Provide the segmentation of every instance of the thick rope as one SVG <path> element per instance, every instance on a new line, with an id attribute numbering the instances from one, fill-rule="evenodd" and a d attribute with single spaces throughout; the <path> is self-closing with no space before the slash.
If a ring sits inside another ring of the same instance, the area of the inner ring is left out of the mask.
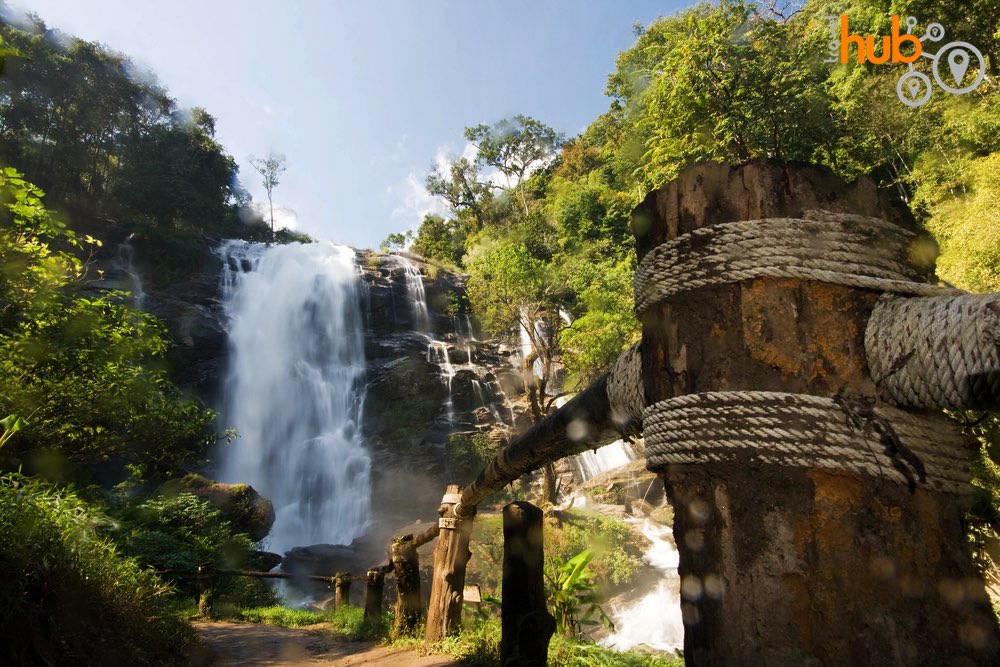
<path id="1" fill-rule="evenodd" d="M 885 298 L 876 305 L 865 332 L 865 346 L 870 371 L 882 398 L 895 404 L 926 408 L 989 409 L 1000 404 L 1000 293 L 919 298 Z"/>
<path id="2" fill-rule="evenodd" d="M 969 493 L 967 444 L 957 426 L 942 418 L 914 415 L 889 407 L 877 407 L 811 395 L 753 391 L 693 393 L 658 402 L 644 410 L 644 426 L 647 466 L 651 469 L 676 464 L 731 463 L 750 465 L 757 463 L 846 472 L 891 480 L 898 483 L 952 493 Z"/>
<path id="3" fill-rule="evenodd" d="M 878 218 L 807 210 L 802 218 L 776 218 L 720 224 L 701 228 L 662 244 L 649 252 L 640 263 L 635 276 L 635 311 L 640 315 L 653 305 L 671 296 L 703 287 L 762 277 L 794 278 L 904 294 L 933 295 L 956 292 L 927 282 L 927 272 L 912 266 L 907 260 L 909 250 L 917 237 L 913 232 Z"/>
<path id="4" fill-rule="evenodd" d="M 640 344 L 637 343 L 621 354 L 608 374 L 607 393 L 610 406 L 612 419 L 619 428 L 637 432 L 642 429 L 642 417 L 645 406 L 645 400 L 642 376 L 642 358 Z"/>

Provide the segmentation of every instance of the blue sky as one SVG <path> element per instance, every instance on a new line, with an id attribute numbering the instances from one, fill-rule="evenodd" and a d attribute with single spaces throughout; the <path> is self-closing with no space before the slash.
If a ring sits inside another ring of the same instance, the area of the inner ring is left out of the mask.
<path id="1" fill-rule="evenodd" d="M 260 202 L 266 197 L 246 157 L 272 150 L 286 154 L 289 167 L 275 191 L 275 204 L 294 211 L 294 226 L 318 238 L 373 248 L 390 232 L 416 228 L 424 212 L 439 207 L 421 186 L 434 160 L 464 150 L 463 128 L 520 113 L 530 115 L 572 137 L 609 106 L 603 90 L 618 53 L 633 43 L 632 25 L 673 13 L 690 2 L 633 0 L 374 0 L 370 1 L 156 0 L 20 0 L 20 6 L 38 14 L 51 27 L 112 47 L 152 70 L 182 106 L 203 106 L 217 118 L 217 137 L 240 164 L 242 182 Z"/>

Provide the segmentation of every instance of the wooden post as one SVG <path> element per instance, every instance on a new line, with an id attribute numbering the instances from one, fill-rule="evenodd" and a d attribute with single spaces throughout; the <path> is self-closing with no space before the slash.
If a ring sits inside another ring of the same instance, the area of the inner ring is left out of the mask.
<path id="1" fill-rule="evenodd" d="M 413 545 L 414 540 L 413 535 L 405 535 L 394 539 L 390 547 L 393 570 L 397 591 L 395 610 L 394 633 L 399 634 L 408 634 L 414 632 L 419 622 L 421 614 L 419 559 L 416 549 Z"/>
<path id="2" fill-rule="evenodd" d="M 380 618 L 382 614 L 382 607 L 385 571 L 379 567 L 368 570 L 366 577 L 367 584 L 366 588 L 365 605 L 365 618 L 374 620 Z"/>
<path id="3" fill-rule="evenodd" d="M 761 462 L 750 454 L 696 464 L 669 464 L 658 468 L 674 510 L 685 633 L 684 657 L 688 665 L 755 664 L 781 665 L 828 664 L 1000 664 L 1000 635 L 980 576 L 967 551 L 961 497 L 867 475 Z M 862 336 L 879 292 L 791 278 L 755 278 L 678 293 L 651 307 L 643 316 L 643 375 L 647 404 L 696 392 L 753 390 L 834 397 L 876 398 L 865 360 Z M 913 227 L 910 213 L 891 204 L 866 178 L 847 185 L 826 169 L 756 161 L 746 166 L 699 165 L 650 195 L 632 215 L 640 259 L 658 245 L 699 228 L 734 221 L 799 216 L 805 208 L 871 216 Z"/>
<path id="4" fill-rule="evenodd" d="M 213 584 L 214 580 L 214 567 L 210 564 L 205 564 L 197 566 L 197 577 L 199 588 L 198 615 L 202 617 L 211 617 L 212 605 L 214 594 L 214 588 Z"/>
<path id="5" fill-rule="evenodd" d="M 338 609 L 344 606 L 350 606 L 350 590 L 352 581 L 350 573 L 338 573 L 332 578 L 335 588 L 335 601 L 334 608 Z"/>
<path id="6" fill-rule="evenodd" d="M 547 610 L 544 590 L 543 573 L 544 562 L 543 545 L 543 512 L 529 502 L 519 501 L 506 505 L 503 510 L 503 533 L 504 537 L 502 622 L 501 664 L 512 667 L 544 667 L 547 661 L 548 645 L 556 625 L 555 620 Z"/>
<path id="7" fill-rule="evenodd" d="M 425 636 L 425 645 L 441 640 L 448 635 L 457 633 L 461 626 L 461 614 L 467 564 L 471 556 L 469 545 L 474 517 L 460 518 L 455 516 L 453 509 L 460 499 L 462 487 L 458 485 L 448 485 L 439 508 L 439 524 L 440 530 L 434 554 L 434 569 Z"/>

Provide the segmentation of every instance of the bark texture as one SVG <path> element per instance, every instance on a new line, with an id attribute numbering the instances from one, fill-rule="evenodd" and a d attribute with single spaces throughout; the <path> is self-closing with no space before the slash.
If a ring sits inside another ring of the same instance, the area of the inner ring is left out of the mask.
<path id="1" fill-rule="evenodd" d="M 394 629 L 397 634 L 409 634 L 415 630 L 420 620 L 421 612 L 419 559 L 412 535 L 405 535 L 394 540 L 390 547 L 391 559 L 393 567 L 393 573 L 396 584 L 397 596 L 395 607 L 395 614 Z"/>
<path id="2" fill-rule="evenodd" d="M 760 464 L 747 455 L 746 460 L 658 469 L 675 510 L 674 532 L 679 549 L 686 659 L 691 665 L 1000 664 L 1000 635 L 980 576 L 967 551 L 962 521 L 964 507 L 959 497 L 903 486 L 883 479 Z M 798 280 L 762 278 L 680 294 L 650 309 L 643 319 L 645 391 L 650 403 L 685 393 L 753 389 L 831 396 L 876 397 L 865 361 L 863 333 L 878 293 Z M 759 161 L 739 168 L 715 164 L 696 166 L 649 196 L 632 217 L 640 258 L 661 243 L 703 226 L 742 220 L 798 215 L 807 208 L 876 216 L 909 227 L 913 218 L 864 179 L 847 185 L 826 169 Z"/>
<path id="3" fill-rule="evenodd" d="M 555 620 L 547 610 L 544 590 L 543 512 L 529 502 L 519 501 L 505 505 L 503 512 L 503 531 L 504 537 L 501 665 L 515 667 L 542 667 L 546 664 L 549 642 L 555 630 Z"/>
<path id="4" fill-rule="evenodd" d="M 425 644 L 443 640 L 447 635 L 455 634 L 460 631 L 466 568 L 471 555 L 469 544 L 473 523 L 473 517 L 461 518 L 455 516 L 453 510 L 462 488 L 457 485 L 448 485 L 440 508 L 439 532 L 434 554 L 434 565 L 425 636 Z"/>

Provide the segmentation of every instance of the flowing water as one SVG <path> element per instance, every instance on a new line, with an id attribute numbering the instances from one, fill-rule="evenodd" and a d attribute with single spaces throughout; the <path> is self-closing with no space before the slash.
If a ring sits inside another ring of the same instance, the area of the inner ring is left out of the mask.
<path id="1" fill-rule="evenodd" d="M 430 321 L 422 275 L 420 269 L 408 258 L 398 255 L 398 259 L 404 270 L 404 276 L 408 294 L 408 298 L 414 317 L 414 328 L 417 332 L 430 333 Z"/>
<path id="2" fill-rule="evenodd" d="M 629 443 L 623 440 L 618 440 L 595 450 L 587 451 L 575 456 L 572 460 L 577 469 L 577 474 L 580 481 L 587 481 L 601 473 L 616 469 L 629 463 L 638 457 Z"/>
<path id="3" fill-rule="evenodd" d="M 643 560 L 662 575 L 656 587 L 630 606 L 611 610 L 610 614 L 616 626 L 616 631 L 602 640 L 601 644 L 621 650 L 626 650 L 642 645 L 661 651 L 670 651 L 683 648 L 684 632 L 680 606 L 680 584 L 677 572 L 679 556 L 672 538 L 671 529 L 644 518 L 642 525 L 642 532 L 652 544 L 643 556 Z"/>
<path id="4" fill-rule="evenodd" d="M 269 538 L 269 550 L 280 552 L 296 546 L 321 543 L 348 544 L 364 532 L 370 503 L 370 459 L 359 430 L 365 390 L 365 365 L 362 320 L 355 253 L 346 247 L 320 243 L 273 246 L 230 241 L 218 250 L 224 261 L 222 284 L 231 349 L 229 373 L 225 385 L 221 424 L 235 427 L 241 436 L 222 450 L 219 477 L 224 481 L 248 483 L 273 502 L 277 517 Z"/>

